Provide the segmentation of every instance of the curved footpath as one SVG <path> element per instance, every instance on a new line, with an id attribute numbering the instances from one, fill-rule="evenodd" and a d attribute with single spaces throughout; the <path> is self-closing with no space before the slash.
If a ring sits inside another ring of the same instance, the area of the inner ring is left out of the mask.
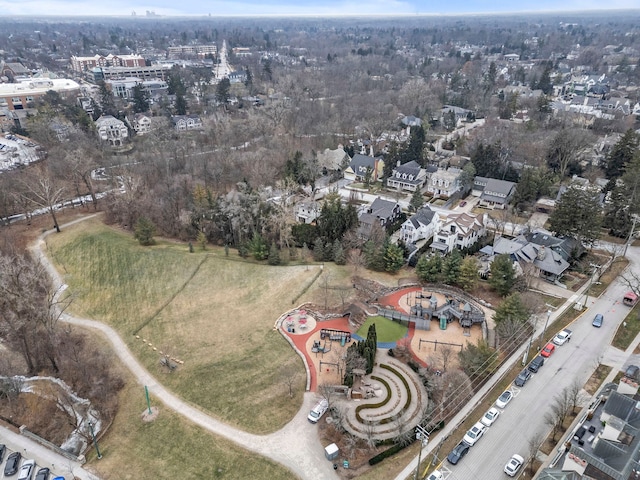
<path id="1" fill-rule="evenodd" d="M 131 372 L 141 385 L 145 385 L 157 400 L 194 423 L 215 434 L 220 435 L 246 449 L 264 456 L 285 466 L 302 479 L 336 480 L 338 476 L 332 467 L 332 463 L 324 459 L 324 449 L 317 436 L 316 427 L 307 421 L 307 414 L 317 400 L 313 393 L 305 393 L 302 408 L 291 421 L 279 431 L 266 435 L 254 435 L 232 427 L 210 416 L 188 402 L 181 399 L 161 385 L 135 358 L 117 332 L 110 327 L 98 321 L 63 314 L 60 319 L 67 323 L 99 331 L 111 342 L 114 351 L 122 362 Z M 64 281 L 42 250 L 45 237 L 54 231 L 50 230 L 43 233 L 30 248 L 35 258 L 46 267 L 59 293 L 65 288 Z M 93 217 L 98 214 L 94 214 L 60 226 L 63 228 Z M 97 478 L 88 476 L 77 475 L 83 478 Z"/>

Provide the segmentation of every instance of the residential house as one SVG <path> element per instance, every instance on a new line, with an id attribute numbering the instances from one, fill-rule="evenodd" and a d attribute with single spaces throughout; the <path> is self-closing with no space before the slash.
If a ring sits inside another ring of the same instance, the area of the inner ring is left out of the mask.
<path id="1" fill-rule="evenodd" d="M 201 120 L 198 115 L 172 115 L 171 118 L 172 123 L 176 131 L 179 132 L 201 129 L 203 125 Z"/>
<path id="2" fill-rule="evenodd" d="M 458 125 L 459 122 L 467 120 L 471 116 L 473 115 L 473 111 L 459 107 L 450 105 L 445 105 L 441 110 L 441 116 L 444 120 L 444 116 L 453 114 L 455 118 L 455 125 Z M 443 125 L 446 122 L 442 121 Z"/>
<path id="3" fill-rule="evenodd" d="M 328 148 L 317 154 L 318 166 L 324 175 L 329 172 L 342 170 L 346 164 L 347 166 L 351 159 L 342 147 L 340 146 L 335 151 Z"/>
<path id="4" fill-rule="evenodd" d="M 316 221 L 320 215 L 321 211 L 321 207 L 319 203 L 314 201 L 310 201 L 306 202 L 302 202 L 297 204 L 295 210 L 295 215 L 296 219 L 299 223 L 310 224 Z"/>
<path id="5" fill-rule="evenodd" d="M 587 416 L 577 428 L 566 452 L 558 460 L 556 468 L 545 468 L 538 478 L 547 480 L 554 479 L 581 478 L 615 480 L 629 480 L 638 478 L 640 449 L 640 408 L 634 394 L 638 389 L 638 382 L 623 376 L 614 391 L 609 385 L 597 395 L 597 400 L 589 406 L 591 417 Z M 561 472 L 565 476 L 558 476 Z"/>
<path id="6" fill-rule="evenodd" d="M 368 179 L 371 183 L 377 181 L 382 178 L 384 167 L 384 161 L 379 157 L 368 156 L 360 154 L 355 154 L 344 173 L 344 178 L 347 179 L 358 182 L 364 182 Z"/>
<path id="7" fill-rule="evenodd" d="M 453 167 L 449 167 L 447 170 L 439 168 L 436 172 L 432 173 L 426 188 L 428 193 L 435 197 L 449 198 L 450 197 L 461 189 L 460 177 L 463 170 Z"/>
<path id="8" fill-rule="evenodd" d="M 151 114 L 147 113 L 135 113 L 132 117 L 127 116 L 126 119 L 128 124 L 131 129 L 135 131 L 137 135 L 143 135 L 150 132 L 153 128 L 152 122 L 152 118 Z"/>
<path id="9" fill-rule="evenodd" d="M 477 176 L 474 179 L 474 184 L 472 190 L 472 195 L 480 197 L 479 206 L 493 209 L 495 208 L 504 209 L 508 204 L 515 192 L 516 184 L 508 181 Z"/>
<path id="10" fill-rule="evenodd" d="M 377 197 L 365 210 L 360 213 L 359 218 L 359 225 L 357 231 L 358 237 L 365 239 L 369 238 L 374 228 L 374 225 L 378 225 L 384 229 L 398 219 L 402 211 L 401 207 L 399 203 L 387 200 Z"/>
<path id="11" fill-rule="evenodd" d="M 486 234 L 483 216 L 462 212 L 464 213 L 450 214 L 443 223 L 442 227 L 435 236 L 431 245 L 431 249 L 445 255 L 450 252 L 455 248 L 464 249 L 471 247 L 482 237 Z"/>
<path id="12" fill-rule="evenodd" d="M 527 240 L 534 244 L 547 247 L 560 255 L 564 260 L 568 261 L 572 258 L 577 258 L 584 252 L 584 248 L 578 240 L 569 237 L 563 238 L 555 237 L 549 232 L 543 229 L 536 229 L 526 234 Z"/>
<path id="13" fill-rule="evenodd" d="M 121 121 L 110 115 L 104 115 L 99 118 L 95 122 L 99 138 L 113 146 L 121 146 L 126 138 L 128 138 L 128 129 L 124 122 Z"/>
<path id="14" fill-rule="evenodd" d="M 400 231 L 400 239 L 407 245 L 416 243 L 421 240 L 430 240 L 441 227 L 441 222 L 438 213 L 432 210 L 428 205 L 421 208 L 413 215 L 402 224 Z"/>
<path id="15" fill-rule="evenodd" d="M 32 72 L 20 63 L 16 62 L 0 62 L 0 76 L 6 76 L 11 83 L 16 82 L 18 78 L 24 78 L 32 76 Z"/>
<path id="16" fill-rule="evenodd" d="M 493 258 L 498 255 L 508 254 L 511 258 L 518 266 L 517 271 L 533 277 L 540 277 L 551 282 L 557 282 L 569 267 L 568 261 L 556 251 L 544 245 L 540 245 L 529 241 L 524 235 L 520 235 L 512 240 L 505 237 L 497 237 L 492 246 L 488 246 L 482 249 L 482 253 L 488 254 Z"/>
<path id="17" fill-rule="evenodd" d="M 398 165 L 394 168 L 391 176 L 387 180 L 387 186 L 390 188 L 409 191 L 413 192 L 421 190 L 426 180 L 426 170 L 421 167 L 416 161 L 411 161 L 401 165 L 398 161 Z"/>

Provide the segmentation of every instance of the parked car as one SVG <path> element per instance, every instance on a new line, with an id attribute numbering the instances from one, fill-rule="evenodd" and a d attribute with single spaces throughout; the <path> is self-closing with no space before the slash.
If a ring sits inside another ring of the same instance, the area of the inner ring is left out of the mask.
<path id="1" fill-rule="evenodd" d="M 40 468 L 37 473 L 35 477 L 35 480 L 49 480 L 50 472 L 51 471 L 47 468 Z"/>
<path id="2" fill-rule="evenodd" d="M 570 341 L 571 335 L 572 335 L 572 331 L 568 329 L 564 329 L 556 335 L 553 339 L 553 343 L 560 346 L 569 341 Z"/>
<path id="3" fill-rule="evenodd" d="M 462 207 L 466 206 L 467 202 L 463 200 L 463 201 L 460 202 L 459 206 Z"/>
<path id="4" fill-rule="evenodd" d="M 553 343 L 549 343 L 541 350 L 540 355 L 544 357 L 548 357 L 552 355 L 555 350 L 555 346 Z"/>
<path id="5" fill-rule="evenodd" d="M 323 415 L 324 415 L 328 408 L 328 401 L 325 399 L 321 399 L 318 403 L 310 412 L 308 416 L 308 420 L 312 423 L 317 423 Z"/>
<path id="6" fill-rule="evenodd" d="M 489 427 L 496 421 L 500 414 L 500 410 L 496 408 L 493 407 L 488 410 L 480 420 L 485 426 Z"/>
<path id="7" fill-rule="evenodd" d="M 21 459 L 21 452 L 12 452 L 7 458 L 4 470 L 4 475 L 9 476 L 13 475 L 17 473 L 19 464 Z"/>
<path id="8" fill-rule="evenodd" d="M 35 460 L 26 460 L 22 465 L 19 473 L 18 480 L 31 480 L 33 475 L 34 470 L 36 465 Z"/>
<path id="9" fill-rule="evenodd" d="M 0 464 L 1 464 L 4 458 L 4 456 L 6 452 L 6 447 L 4 444 L 0 444 Z"/>
<path id="10" fill-rule="evenodd" d="M 470 448 L 468 444 L 464 442 L 461 442 L 453 449 L 447 457 L 447 461 L 452 464 L 455 465 L 466 455 Z"/>
<path id="11" fill-rule="evenodd" d="M 625 370 L 625 377 L 630 378 L 628 379 L 637 380 L 640 376 L 640 368 L 636 365 L 629 365 Z"/>
<path id="12" fill-rule="evenodd" d="M 514 454 L 504 468 L 504 472 L 508 475 L 512 477 L 516 475 L 516 474 L 522 466 L 524 462 L 523 457 L 517 454 Z"/>
<path id="13" fill-rule="evenodd" d="M 531 378 L 531 372 L 527 369 L 523 369 L 517 377 L 514 382 L 515 385 L 519 387 L 523 387 L 527 381 Z"/>
<path id="14" fill-rule="evenodd" d="M 538 372 L 538 371 L 544 364 L 544 357 L 543 357 L 539 355 L 533 359 L 530 363 L 528 367 L 529 370 L 534 373 Z"/>
<path id="15" fill-rule="evenodd" d="M 602 326 L 603 322 L 603 315 L 601 314 L 596 314 L 593 321 L 592 320 L 592 325 L 599 328 Z"/>
<path id="16" fill-rule="evenodd" d="M 441 480 L 444 478 L 442 473 L 438 470 L 434 470 L 427 478 L 426 480 Z"/>
<path id="17" fill-rule="evenodd" d="M 513 397 L 513 392 L 510 390 L 505 390 L 496 401 L 495 405 L 499 408 L 500 408 L 504 409 L 511 400 Z"/>
<path id="18" fill-rule="evenodd" d="M 469 429 L 463 438 L 463 442 L 467 443 L 470 446 L 472 446 L 482 437 L 486 430 L 486 426 L 479 422 Z"/>

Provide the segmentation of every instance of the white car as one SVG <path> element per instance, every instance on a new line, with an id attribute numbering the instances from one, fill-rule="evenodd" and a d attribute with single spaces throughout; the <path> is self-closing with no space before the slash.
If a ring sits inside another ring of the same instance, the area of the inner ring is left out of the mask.
<path id="1" fill-rule="evenodd" d="M 498 408 L 504 409 L 511 400 L 513 397 L 513 392 L 510 390 L 505 390 L 496 401 L 495 404 Z"/>
<path id="2" fill-rule="evenodd" d="M 504 468 L 504 472 L 508 475 L 512 477 L 516 475 L 516 474 L 522 466 L 524 462 L 523 457 L 517 454 L 514 454 Z"/>
<path id="3" fill-rule="evenodd" d="M 312 423 L 317 423 L 323 415 L 324 415 L 328 408 L 328 402 L 326 399 L 322 399 L 310 412 L 308 416 L 308 420 Z"/>
<path id="4" fill-rule="evenodd" d="M 569 341 L 571 337 L 572 333 L 572 331 L 567 329 L 565 329 L 560 332 L 556 334 L 552 341 L 553 341 L 553 343 L 560 346 Z"/>
<path id="5" fill-rule="evenodd" d="M 438 470 L 434 470 L 427 478 L 426 480 L 442 480 L 443 478 L 443 474 Z"/>
<path id="6" fill-rule="evenodd" d="M 463 442 L 467 443 L 469 446 L 473 446 L 483 435 L 485 432 L 487 427 L 478 421 L 470 430 L 469 429 L 463 438 Z"/>
<path id="7" fill-rule="evenodd" d="M 500 414 L 500 410 L 496 408 L 492 407 L 491 409 L 487 411 L 481 419 L 480 422 L 486 426 L 489 427 L 496 421 Z"/>
<path id="8" fill-rule="evenodd" d="M 35 460 L 28 460 L 23 463 L 19 472 L 18 480 L 31 480 L 32 478 L 33 472 L 35 468 Z"/>

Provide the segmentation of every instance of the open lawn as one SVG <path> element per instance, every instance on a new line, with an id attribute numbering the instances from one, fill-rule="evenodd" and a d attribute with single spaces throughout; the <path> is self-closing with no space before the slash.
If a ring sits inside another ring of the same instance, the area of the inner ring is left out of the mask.
<path id="1" fill-rule="evenodd" d="M 368 317 L 364 323 L 356 333 L 362 338 L 366 338 L 370 325 L 375 324 L 377 339 L 378 342 L 396 342 L 407 335 L 408 328 L 396 322 L 380 316 L 376 316 L 374 317 Z"/>
<path id="2" fill-rule="evenodd" d="M 293 474 L 282 466 L 264 457 L 246 451 L 227 440 L 212 434 L 192 424 L 176 413 L 166 408 L 155 398 L 151 397 L 151 406 L 159 408 L 159 414 L 153 422 L 142 422 L 141 415 L 146 409 L 146 402 L 143 388 L 129 376 L 122 365 L 116 367 L 123 371 L 123 376 L 127 379 L 125 389 L 121 392 L 118 412 L 113 423 L 105 435 L 99 439 L 99 447 L 103 458 L 97 461 L 95 449 L 90 449 L 86 456 L 90 466 L 102 479 L 163 478 L 207 479 L 224 478 L 258 478 L 263 476 L 276 480 L 292 479 Z"/>
<path id="3" fill-rule="evenodd" d="M 619 325 L 612 342 L 613 346 L 624 351 L 628 348 L 631 343 L 640 331 L 640 303 L 637 303 L 628 313 L 623 323 Z M 626 306 L 621 308 L 627 308 Z"/>
<path id="4" fill-rule="evenodd" d="M 197 249 L 191 254 L 185 244 L 160 241 L 154 247 L 141 247 L 128 233 L 103 225 L 97 218 L 66 229 L 59 235 L 47 237 L 47 248 L 74 297 L 70 312 L 76 315 L 100 320 L 114 327 L 150 372 L 179 395 L 228 423 L 254 433 L 266 433 L 279 429 L 291 419 L 301 404 L 305 378 L 301 360 L 273 327 L 276 320 L 282 313 L 294 307 L 291 302 L 309 286 L 322 267 L 318 265 L 293 265 L 275 267 L 243 260 L 232 250 L 227 258 L 222 248 Z M 322 288 L 351 286 L 351 268 L 325 264 L 321 275 L 295 303 L 313 302 L 319 305 L 338 306 L 347 302 L 343 288 Z M 160 364 L 161 351 L 183 362 L 172 373 Z M 289 397 L 287 381 L 292 369 L 297 372 L 293 398 Z M 394 284 L 396 278 L 381 274 L 371 276 Z"/>

